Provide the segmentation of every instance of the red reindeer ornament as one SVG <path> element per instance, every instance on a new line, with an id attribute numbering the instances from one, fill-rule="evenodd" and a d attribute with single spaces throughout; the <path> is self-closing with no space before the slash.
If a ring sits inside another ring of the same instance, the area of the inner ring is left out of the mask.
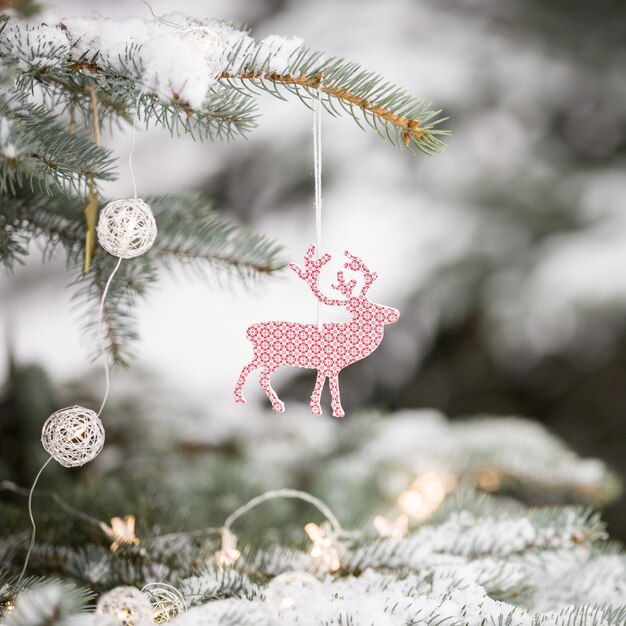
<path id="1" fill-rule="evenodd" d="M 343 271 L 337 271 L 337 283 L 332 287 L 343 295 L 343 299 L 329 298 L 320 291 L 318 280 L 321 269 L 332 259 L 328 253 L 317 259 L 315 246 L 311 245 L 306 253 L 304 268 L 289 264 L 299 277 L 307 282 L 318 300 L 326 305 L 344 307 L 354 316 L 347 322 L 331 322 L 320 325 L 273 321 L 254 324 L 247 329 L 247 337 L 253 344 L 254 358 L 241 372 L 234 393 L 235 401 L 240 404 L 246 403 L 241 391 L 249 373 L 261 367 L 260 382 L 275 411 L 284 412 L 284 405 L 270 384 L 270 375 L 283 364 L 317 370 L 317 378 L 310 402 L 311 413 L 318 415 L 322 413 L 320 399 L 325 380 L 329 379 L 333 413 L 334 417 L 343 417 L 345 413 L 341 405 L 338 378 L 339 372 L 347 366 L 366 357 L 377 348 L 382 340 L 385 325 L 395 323 L 400 315 L 396 309 L 374 303 L 367 298 L 367 292 L 377 277 L 377 273 L 370 271 L 360 258 L 345 252 L 348 261 L 343 264 L 345 268 L 363 274 L 364 284 L 357 296 L 353 293 L 357 284 L 356 280 L 346 281 Z"/>

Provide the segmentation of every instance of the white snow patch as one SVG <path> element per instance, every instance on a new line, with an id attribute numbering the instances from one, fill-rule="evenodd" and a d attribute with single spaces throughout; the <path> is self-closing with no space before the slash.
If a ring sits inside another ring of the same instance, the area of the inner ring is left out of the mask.
<path id="1" fill-rule="evenodd" d="M 17 154 L 17 149 L 14 143 L 10 141 L 11 129 L 11 122 L 3 117 L 0 120 L 0 151 L 5 158 L 14 158 Z"/>
<path id="2" fill-rule="evenodd" d="M 4 28 L 0 42 L 0 50 L 4 47 L 9 54 L 18 56 L 20 69 L 26 71 L 33 67 L 40 69 L 57 66 L 66 60 L 69 48 L 67 37 L 61 29 L 43 24 L 36 26 L 29 25 L 18 21 L 12 21 Z"/>
<path id="3" fill-rule="evenodd" d="M 256 63 L 257 69 L 282 74 L 287 72 L 294 53 L 303 46 L 303 40 L 298 37 L 287 38 L 276 35 L 270 35 L 262 40 L 259 45 L 259 52 Z"/>
<path id="4" fill-rule="evenodd" d="M 63 20 L 75 57 L 87 53 L 90 57 L 98 50 L 101 59 L 115 68 L 138 72 L 136 78 L 146 92 L 155 93 L 162 101 L 180 100 L 195 110 L 201 108 L 209 88 L 215 82 L 225 63 L 225 48 L 219 29 L 208 26 L 172 26 L 156 21 L 148 21 L 135 18 L 121 21 L 92 17 L 73 17 Z M 127 57 L 132 57 L 135 63 L 129 63 Z"/>

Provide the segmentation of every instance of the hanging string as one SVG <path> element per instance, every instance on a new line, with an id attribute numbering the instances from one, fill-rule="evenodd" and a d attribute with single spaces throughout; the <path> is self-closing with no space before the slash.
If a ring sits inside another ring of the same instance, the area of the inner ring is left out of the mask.
<path id="1" fill-rule="evenodd" d="M 131 134 L 131 146 L 128 159 L 128 164 L 133 186 L 134 199 L 137 199 L 137 189 L 134 172 L 133 165 L 133 157 L 135 145 L 136 120 L 133 117 L 133 122 Z"/>
<path id="2" fill-rule="evenodd" d="M 102 326 L 105 301 L 112 281 L 121 264 L 123 257 L 120 256 L 115 267 L 109 277 L 102 293 L 100 304 L 98 322 L 98 333 L 105 374 L 105 391 L 102 402 L 97 414 L 99 418 L 107 402 L 110 390 L 110 368 L 106 350 L 104 333 L 102 331 Z M 128 165 L 132 182 L 134 195 L 134 199 L 137 200 L 137 189 L 133 166 L 133 158 L 135 143 L 136 123 L 134 118 L 131 133 L 131 145 L 128 158 Z"/>
<path id="3" fill-rule="evenodd" d="M 30 558 L 32 552 L 34 548 L 36 532 L 36 526 L 32 509 L 32 501 L 34 490 L 41 475 L 49 463 L 50 463 L 54 457 L 50 456 L 41 468 L 36 476 L 28 496 L 28 508 L 29 516 L 32 528 L 30 542 L 22 569 L 16 583 L 16 587 L 21 582 L 25 574 Z"/>
<path id="4" fill-rule="evenodd" d="M 314 164 L 314 177 L 315 197 L 314 201 L 315 211 L 316 243 L 316 247 L 318 258 L 322 256 L 322 156 L 321 133 L 322 106 L 321 99 L 322 93 L 321 80 L 317 92 L 317 96 L 313 101 L 313 142 Z M 321 304 L 318 299 L 317 304 L 317 325 L 322 326 L 321 315 Z"/>
<path id="5" fill-rule="evenodd" d="M 175 532 L 146 538 L 152 540 L 162 540 L 180 537 L 191 537 L 209 534 L 224 534 L 225 530 L 229 534 L 233 525 L 238 519 L 260 505 L 271 500 L 280 499 L 297 499 L 311 504 L 328 520 L 336 537 L 350 538 L 361 535 L 358 531 L 352 531 L 344 529 L 338 518 L 324 501 L 304 491 L 290 488 L 271 490 L 254 497 L 227 517 L 222 527 L 209 527 L 183 532 Z M 39 495 L 49 495 L 59 507 L 71 516 L 98 527 L 103 530 L 105 534 L 110 535 L 110 528 L 105 522 L 72 507 L 56 494 L 52 492 L 44 492 Z M 0 491 L 7 490 L 23 496 L 29 493 L 29 499 L 32 499 L 32 490 L 28 492 L 11 481 L 0 481 Z"/>
<path id="6" fill-rule="evenodd" d="M 108 356 L 106 350 L 104 333 L 102 331 L 102 326 L 105 301 L 113 278 L 120 266 L 123 259 L 120 256 L 116 265 L 109 277 L 105 285 L 102 295 L 100 303 L 98 323 L 98 334 L 105 375 L 105 392 L 99 409 L 97 414 L 99 418 L 107 402 L 110 390 L 110 369 Z"/>
<path id="7" fill-rule="evenodd" d="M 91 516 L 84 512 L 72 507 L 68 504 L 59 496 L 56 493 L 47 491 L 39 491 L 38 496 L 48 496 L 62 509 L 69 515 L 105 530 L 109 527 L 103 521 Z M 0 482 L 0 491 L 5 490 L 10 491 L 19 495 L 30 495 L 28 490 L 20 487 L 12 481 L 5 480 Z"/>
<path id="8" fill-rule="evenodd" d="M 99 307 L 98 324 L 97 330 L 105 375 L 105 390 L 101 404 L 96 416 L 99 418 L 104 409 L 108 399 L 110 391 L 110 368 L 109 361 L 106 350 L 104 333 L 102 331 L 105 303 L 112 281 L 120 266 L 123 259 L 124 258 L 120 256 L 104 287 L 101 298 Z M 51 455 L 42 466 L 36 476 L 32 486 L 29 492 L 28 503 L 28 512 L 32 527 L 30 543 L 27 552 L 22 570 L 18 579 L 17 583 L 21 582 L 25 574 L 34 547 L 36 534 L 36 526 L 33 514 L 32 505 L 32 499 L 34 491 L 40 477 L 47 466 L 54 457 Z M 135 201 L 137 198 L 137 190 L 132 161 L 135 142 L 135 121 L 133 121 L 131 137 L 131 146 L 128 161 L 133 187 Z M 100 141 L 97 119 L 94 122 L 94 132 L 98 145 Z"/>

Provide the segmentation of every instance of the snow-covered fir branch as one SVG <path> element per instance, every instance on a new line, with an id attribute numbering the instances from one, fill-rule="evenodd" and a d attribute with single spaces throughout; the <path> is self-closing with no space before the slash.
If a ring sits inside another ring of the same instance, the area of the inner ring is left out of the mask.
<path id="1" fill-rule="evenodd" d="M 83 528 L 85 540 L 76 547 L 54 539 L 58 532 L 41 521 L 41 536 L 31 557 L 32 568 L 44 567 L 100 593 L 125 584 L 141 589 L 149 581 L 173 585 L 181 592 L 187 610 L 170 622 L 175 625 L 253 624 L 302 625 L 438 625 L 479 626 L 487 622 L 497 624 L 585 626 L 590 621 L 608 626 L 623 626 L 623 613 L 619 606 L 626 588 L 626 567 L 621 549 L 608 543 L 600 516 L 581 506 L 545 507 L 532 510 L 508 502 L 457 490 L 426 523 L 415 524 L 401 537 L 377 537 L 372 527 L 364 526 L 343 537 L 331 536 L 321 551 L 330 550 L 339 563 L 329 571 L 329 559 L 315 551 L 302 530 L 284 519 L 270 533 L 267 504 L 240 538 L 241 557 L 229 566 L 218 561 L 219 535 L 195 532 L 160 533 L 141 524 L 140 541 L 112 552 L 110 537 Z M 24 594 L 13 588 L 15 578 L 4 576 L 6 593 L 0 596 L 7 626 L 73 624 L 81 626 L 106 625 L 108 617 L 75 609 L 68 615 L 59 587 L 32 579 L 22 586 L 34 588 Z M 3 538 L 0 546 L 4 561 L 18 564 L 29 537 L 24 533 Z M 333 490 L 349 502 L 353 485 L 338 479 Z M 361 424 L 361 445 L 368 445 L 364 434 L 372 428 L 365 422 Z M 193 490 L 194 478 L 187 465 L 187 481 Z M 125 506 L 115 489 L 116 510 Z M 384 446 L 384 427 L 375 430 Z M 395 427 L 393 416 L 389 420 L 390 436 Z M 167 479 L 179 484 L 174 472 Z M 75 522 L 73 537 L 82 524 Z M 282 437 L 281 425 L 273 434 Z M 540 430 L 533 435 L 541 442 Z"/>
<path id="2" fill-rule="evenodd" d="M 111 258 L 94 248 L 95 226 L 102 199 L 100 183 L 116 178 L 117 158 L 101 144 L 103 134 L 111 128 L 133 125 L 165 127 L 173 136 L 186 135 L 202 140 L 230 139 L 249 133 L 256 124 L 256 98 L 262 89 L 283 100 L 292 94 L 308 106 L 317 95 L 332 114 L 347 112 L 357 121 L 364 120 L 395 144 L 431 154 L 443 150 L 439 113 L 418 99 L 354 64 L 307 49 L 300 38 L 272 36 L 257 40 L 238 24 L 173 15 L 116 21 L 103 17 L 37 17 L 30 21 L 0 16 L 0 192 L 5 209 L 0 217 L 0 260 L 9 270 L 25 260 L 32 239 L 44 239 L 46 257 L 61 248 L 80 272 L 74 287 L 79 302 L 90 301 L 92 309 L 100 298 Z M 152 255 L 125 265 L 125 281 L 104 312 L 107 348 L 118 363 L 128 362 L 137 333 L 133 323 L 133 310 L 157 278 L 156 261 L 164 261 L 167 267 L 185 265 L 217 279 L 248 279 L 276 272 L 284 266 L 275 243 L 196 210 L 197 200 L 169 195 L 170 206 L 159 215 L 159 238 Z M 189 219 L 179 220 L 181 205 L 188 211 Z M 93 317 L 88 312 L 85 327 L 94 328 Z"/>
<path id="3" fill-rule="evenodd" d="M 148 123 L 164 124 L 173 132 L 189 132 L 201 137 L 248 133 L 254 124 L 253 95 L 260 88 L 282 99 L 290 93 L 308 101 L 319 89 L 326 107 L 332 114 L 348 113 L 357 120 L 361 118 L 396 145 L 414 146 L 425 153 L 439 152 L 445 146 L 438 137 L 447 133 L 437 127 L 442 120 L 438 111 L 430 110 L 430 103 L 416 99 L 381 77 L 340 58 L 325 59 L 321 53 L 309 50 L 298 37 L 287 38 L 273 35 L 259 41 L 238 26 L 226 22 L 194 19 L 177 13 L 163 18 L 114 21 L 100 16 L 64 18 L 53 24 L 23 24 L 16 20 L 7 20 L 0 36 L 0 55 L 6 67 L 13 67 L 17 89 L 24 93 L 35 88 L 52 102 L 59 104 L 69 100 L 86 111 L 81 93 L 88 82 L 98 89 L 102 105 L 109 115 L 128 116 L 136 105 Z"/>

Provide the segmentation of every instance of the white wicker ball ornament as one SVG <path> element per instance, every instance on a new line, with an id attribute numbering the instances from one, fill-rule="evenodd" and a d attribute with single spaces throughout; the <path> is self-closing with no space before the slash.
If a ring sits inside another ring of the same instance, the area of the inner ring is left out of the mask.
<path id="1" fill-rule="evenodd" d="M 137 198 L 121 199 L 110 202 L 101 210 L 97 228 L 97 234 L 99 243 L 106 251 L 115 256 L 127 259 L 139 256 L 151 248 L 157 235 L 157 226 L 150 206 L 144 200 Z"/>
<path id="2" fill-rule="evenodd" d="M 206 65 L 206 70 L 209 76 L 216 77 L 222 72 L 226 63 L 226 50 L 219 31 L 210 27 L 198 25 L 182 28 L 177 35 L 186 42 L 200 54 L 204 58 Z"/>
<path id="3" fill-rule="evenodd" d="M 149 599 L 153 607 L 153 613 L 152 618 L 154 622 L 161 623 L 169 621 L 187 609 L 187 605 L 180 591 L 176 588 L 166 583 L 155 582 L 146 584 L 142 589 Z"/>
<path id="4" fill-rule="evenodd" d="M 153 608 L 147 596 L 138 589 L 131 586 L 119 586 L 101 595 L 96 606 L 96 611 L 98 614 L 110 616 L 117 620 L 122 626 L 138 626 L 145 623 L 152 623 Z"/>
<path id="5" fill-rule="evenodd" d="M 79 467 L 95 458 L 101 452 L 105 438 L 105 432 L 101 421 L 94 411 L 75 405 L 57 411 L 50 416 L 45 423 L 42 430 L 41 440 L 44 448 L 55 460 L 65 467 Z"/>

